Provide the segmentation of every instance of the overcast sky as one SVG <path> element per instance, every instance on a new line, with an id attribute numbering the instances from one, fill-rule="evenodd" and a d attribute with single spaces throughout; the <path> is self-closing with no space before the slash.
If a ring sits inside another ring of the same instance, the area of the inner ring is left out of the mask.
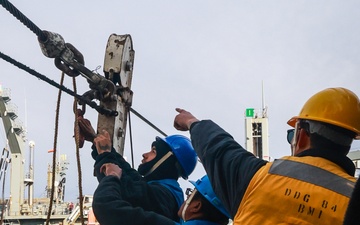
<path id="1" fill-rule="evenodd" d="M 191 112 L 200 119 L 212 119 L 230 133 L 241 145 L 245 143 L 244 118 L 245 108 L 262 108 L 262 82 L 264 86 L 265 104 L 268 108 L 270 157 L 277 158 L 291 153 L 286 138 L 287 120 L 298 113 L 307 99 L 315 93 L 329 87 L 345 87 L 360 95 L 360 2 L 356 0 L 339 1 L 329 0 L 310 0 L 288 1 L 283 0 L 223 1 L 168 1 L 162 0 L 142 1 L 47 1 L 43 0 L 25 1 L 14 0 L 10 2 L 41 29 L 61 34 L 66 42 L 73 44 L 84 56 L 86 66 L 92 70 L 103 65 L 105 49 L 108 37 L 113 33 L 131 35 L 135 52 L 135 59 L 132 83 L 133 96 L 133 108 L 167 134 L 182 134 L 189 136 L 187 132 L 176 131 L 173 127 L 176 106 Z M 11 89 L 13 103 L 18 106 L 19 117 L 26 126 L 28 141 L 35 141 L 35 197 L 42 197 L 45 192 L 47 164 L 52 162 L 52 155 L 46 152 L 53 148 L 57 89 L 0 59 L 0 82 L 4 88 Z M 61 72 L 54 66 L 53 60 L 45 57 L 41 52 L 36 35 L 2 7 L 0 14 L 0 51 L 60 83 Z M 68 158 L 70 165 L 67 173 L 66 200 L 74 200 L 78 195 L 78 183 L 73 129 L 74 119 L 72 108 L 73 97 L 63 93 L 59 127 L 58 150 Z M 132 114 L 132 130 L 136 169 L 141 160 L 141 154 L 149 150 L 151 142 L 160 134 Z M 92 194 L 98 184 L 93 175 L 93 161 L 90 155 L 90 144 L 86 144 L 81 151 L 83 194 Z M 85 78 L 77 77 L 78 92 L 82 94 L 89 89 Z M 98 113 L 87 107 L 86 117 L 96 126 Z M 190 179 L 195 180 L 205 174 L 199 163 Z M 129 132 L 124 155 L 130 160 Z M 0 148 L 5 147 L 6 139 L 2 129 L 0 140 Z M 72 90 L 71 77 L 65 76 L 65 85 Z M 353 145 L 353 149 L 360 150 L 360 144 L 357 140 Z M 181 179 L 183 189 L 192 185 Z M 97 71 L 102 75 L 102 68 Z"/>

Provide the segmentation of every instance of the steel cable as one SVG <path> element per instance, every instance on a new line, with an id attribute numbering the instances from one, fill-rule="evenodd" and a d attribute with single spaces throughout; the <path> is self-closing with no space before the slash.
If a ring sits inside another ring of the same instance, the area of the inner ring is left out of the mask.
<path id="1" fill-rule="evenodd" d="M 0 57 L 6 61 L 23 70 L 46 82 L 51 85 L 63 91 L 72 96 L 73 96 L 81 102 L 86 104 L 93 108 L 97 111 L 102 114 L 113 116 L 118 112 L 110 110 L 109 110 L 97 105 L 95 102 L 91 101 L 86 98 L 82 97 L 82 96 L 75 93 L 69 89 L 62 85 L 60 85 L 54 81 L 43 75 L 23 64 L 19 62 L 7 55 L 1 52 L 0 53 Z"/>
<path id="2" fill-rule="evenodd" d="M 0 0 L 1 5 L 15 17 L 27 27 L 34 33 L 35 33 L 38 38 L 42 41 L 45 41 L 47 38 L 44 32 L 38 27 L 22 13 L 13 5 L 8 1 L 6 0 Z"/>

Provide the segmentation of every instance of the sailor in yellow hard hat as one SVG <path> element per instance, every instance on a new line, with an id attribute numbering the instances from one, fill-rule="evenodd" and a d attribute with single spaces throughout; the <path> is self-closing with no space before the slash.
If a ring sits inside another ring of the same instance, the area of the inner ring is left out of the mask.
<path id="1" fill-rule="evenodd" d="M 360 110 L 359 98 L 352 92 L 344 88 L 328 88 L 314 95 L 307 101 L 298 115 L 291 118 L 288 122 L 289 125 L 295 128 L 294 131 L 295 135 L 292 141 L 288 137 L 288 141 L 292 142 L 292 149 L 295 155 L 299 153 L 302 149 L 297 148 L 297 144 L 302 124 L 307 123 L 309 128 L 308 132 L 317 134 L 317 135 L 329 140 L 341 146 L 345 146 L 346 155 L 353 139 L 357 139 L 360 138 L 360 122 L 359 118 Z M 290 137 L 292 132 L 288 132 Z"/>
<path id="2" fill-rule="evenodd" d="M 226 131 L 210 120 L 199 120 L 190 113 L 182 109 L 176 109 L 180 113 L 175 117 L 174 124 L 175 128 L 183 131 L 190 130 L 192 143 L 207 173 L 216 194 L 230 213 L 235 224 L 318 224 L 342 224 L 349 199 L 353 190 L 355 167 L 352 161 L 346 156 L 350 149 L 353 139 L 360 137 L 360 102 L 358 97 L 350 90 L 343 88 L 329 88 L 315 94 L 305 103 L 298 116 L 292 117 L 287 123 L 294 128 L 289 131 L 288 135 L 292 150 L 292 156 L 283 157 L 272 162 L 268 162 L 258 158 L 238 144 Z"/>

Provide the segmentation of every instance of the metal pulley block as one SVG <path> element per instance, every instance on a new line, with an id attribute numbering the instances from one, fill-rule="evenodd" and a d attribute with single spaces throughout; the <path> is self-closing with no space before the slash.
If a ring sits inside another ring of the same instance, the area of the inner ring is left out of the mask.
<path id="1" fill-rule="evenodd" d="M 132 71 L 134 62 L 134 53 L 132 41 L 131 36 L 127 34 L 125 35 L 121 35 L 111 34 L 108 40 L 106 48 L 104 63 L 104 69 L 105 77 L 113 81 L 115 85 L 118 84 L 122 87 L 126 87 L 131 88 Z"/>
<path id="2" fill-rule="evenodd" d="M 100 105 L 108 109 L 113 110 L 118 112 L 118 116 L 114 117 L 99 114 L 98 119 L 97 130 L 100 131 L 104 129 L 108 131 L 112 140 L 114 149 L 122 155 L 124 150 L 125 136 L 126 132 L 127 118 L 132 102 L 132 97 L 133 93 L 131 90 L 131 85 L 134 60 L 134 56 L 135 52 L 133 48 L 131 36 L 127 34 L 125 35 L 121 35 L 111 34 L 108 40 L 105 53 L 104 68 L 105 77 L 113 82 L 116 88 L 116 100 L 108 101 L 101 101 Z"/>

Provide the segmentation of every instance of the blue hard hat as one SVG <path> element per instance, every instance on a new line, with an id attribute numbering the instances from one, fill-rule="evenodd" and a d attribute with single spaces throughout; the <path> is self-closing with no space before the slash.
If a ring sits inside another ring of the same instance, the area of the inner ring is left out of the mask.
<path id="1" fill-rule="evenodd" d="M 205 175 L 200 179 L 195 182 L 193 181 L 188 181 L 193 184 L 197 190 L 203 196 L 216 208 L 223 214 L 229 218 L 231 217 L 221 202 L 217 197 L 214 192 L 207 175 Z"/>
<path id="2" fill-rule="evenodd" d="M 193 147 L 192 146 L 190 139 L 182 135 L 171 135 L 164 138 L 156 137 L 156 140 L 161 140 L 168 144 L 171 148 L 172 151 L 180 165 L 182 169 L 181 174 L 181 176 L 185 179 L 187 179 L 190 174 L 192 173 L 195 168 L 197 161 L 197 156 L 195 151 Z"/>

